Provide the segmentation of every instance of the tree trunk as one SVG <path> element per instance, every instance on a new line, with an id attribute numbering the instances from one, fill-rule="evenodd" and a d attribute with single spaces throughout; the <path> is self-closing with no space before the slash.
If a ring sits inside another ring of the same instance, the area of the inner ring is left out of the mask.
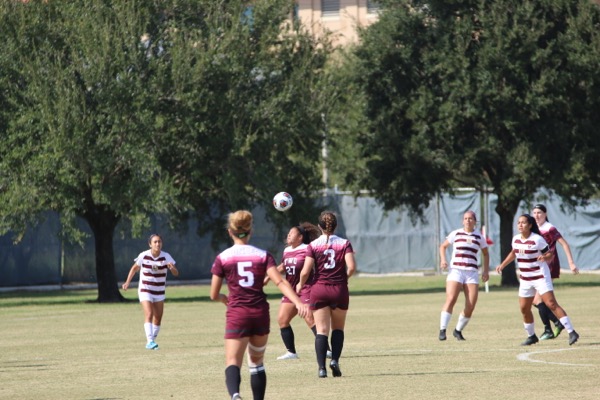
<path id="1" fill-rule="evenodd" d="M 113 237 L 116 226 L 119 220 L 114 211 L 102 206 L 96 206 L 94 209 L 86 213 L 84 217 L 90 226 L 94 235 L 95 251 L 96 274 L 98 286 L 98 296 L 97 301 L 101 303 L 120 302 L 125 300 L 119 290 L 114 260 Z"/>
<path id="2" fill-rule="evenodd" d="M 513 251 L 512 248 L 513 227 L 513 223 L 515 212 L 518 206 L 512 207 L 502 203 L 508 203 L 505 201 L 501 201 L 501 197 L 499 195 L 496 211 L 500 218 L 500 242 L 501 262 L 505 259 L 508 254 Z M 502 270 L 501 285 L 504 286 L 518 286 L 519 283 L 516 274 L 514 261 Z"/>

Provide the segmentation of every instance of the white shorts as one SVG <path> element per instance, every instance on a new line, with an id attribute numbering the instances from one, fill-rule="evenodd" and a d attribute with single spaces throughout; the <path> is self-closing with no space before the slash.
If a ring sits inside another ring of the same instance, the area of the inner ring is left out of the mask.
<path id="1" fill-rule="evenodd" d="M 462 284 L 474 284 L 479 285 L 479 271 L 475 269 L 469 268 L 471 269 L 466 269 L 450 268 L 447 277 L 447 281 L 454 281 L 458 282 Z"/>
<path id="2" fill-rule="evenodd" d="M 138 295 L 139 299 L 140 302 L 144 301 L 148 301 L 153 303 L 156 302 L 164 301 L 165 300 L 165 296 L 164 294 L 160 295 L 156 295 L 146 292 L 144 292 L 138 291 Z"/>
<path id="3" fill-rule="evenodd" d="M 534 297 L 536 292 L 542 295 L 547 292 L 553 291 L 553 286 L 552 279 L 549 273 L 545 273 L 543 277 L 535 280 L 529 281 L 519 279 L 520 283 L 519 290 L 519 297 L 527 298 Z"/>

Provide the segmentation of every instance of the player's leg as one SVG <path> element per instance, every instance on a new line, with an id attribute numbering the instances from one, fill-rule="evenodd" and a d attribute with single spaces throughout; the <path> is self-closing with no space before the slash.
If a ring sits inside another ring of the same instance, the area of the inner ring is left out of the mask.
<path id="1" fill-rule="evenodd" d="M 334 287 L 330 287 L 331 297 L 331 302 L 334 306 L 331 307 L 331 347 L 332 357 L 330 365 L 333 377 L 340 377 L 342 374 L 339 365 L 339 361 L 343 349 L 344 341 L 344 332 L 346 316 L 349 306 L 349 293 L 347 285 L 339 285 Z M 321 349 L 324 354 L 326 352 Z"/>
<path id="2" fill-rule="evenodd" d="M 164 310 L 164 300 L 160 301 L 156 301 L 152 303 L 152 340 L 155 342 L 161 327 L 161 323 Z"/>
<path id="3" fill-rule="evenodd" d="M 148 299 L 146 300 L 141 300 L 140 303 L 142 307 L 144 314 L 144 330 L 147 341 L 146 348 L 151 350 L 157 347 L 153 340 L 153 327 L 152 329 L 153 311 L 152 302 Z"/>
<path id="4" fill-rule="evenodd" d="M 343 349 L 345 336 L 344 335 L 344 331 L 347 309 L 336 308 L 331 311 L 331 346 L 332 358 L 330 364 L 331 371 L 334 377 L 340 377 L 342 374 L 339 365 L 339 361 Z"/>
<path id="5" fill-rule="evenodd" d="M 523 322 L 527 324 L 533 324 L 534 322 L 533 314 L 531 310 L 532 305 L 533 301 L 533 296 L 531 297 L 519 297 L 519 305 L 521 313 L 523 318 Z"/>
<path id="6" fill-rule="evenodd" d="M 546 305 L 552 312 L 555 315 L 559 318 L 559 320 L 569 334 L 569 344 L 572 345 L 578 340 L 579 336 L 575 331 L 570 320 L 570 319 L 564 310 L 558 303 L 552 290 L 546 292 L 541 295 L 543 301 Z"/>
<path id="7" fill-rule="evenodd" d="M 548 308 L 547 313 L 548 319 L 554 323 L 554 328 L 553 333 L 554 337 L 558 337 L 565 328 L 556 316 Z M 560 264 L 557 262 L 551 262 L 549 265 L 551 276 L 552 282 L 560 277 Z M 559 261 L 556 258 L 555 261 Z"/>
<path id="8" fill-rule="evenodd" d="M 534 297 L 533 304 L 538 310 L 539 315 L 542 322 L 544 326 L 544 333 L 540 336 L 540 340 L 544 340 L 553 339 L 554 335 L 548 315 L 551 312 L 543 301 L 541 297 L 537 291 Z"/>
<path id="9" fill-rule="evenodd" d="M 319 377 L 327 377 L 325 366 L 326 354 L 328 346 L 328 336 L 331 326 L 331 311 L 330 307 L 326 306 L 325 307 L 313 310 L 313 314 L 317 333 L 315 337 L 315 350 L 317 361 L 319 368 Z"/>
<path id="10" fill-rule="evenodd" d="M 450 270 L 446 283 L 446 299 L 441 311 L 440 318 L 440 327 L 439 340 L 446 340 L 446 330 L 451 318 L 454 306 L 462 289 L 463 284 L 454 275 L 456 270 Z"/>
<path id="11" fill-rule="evenodd" d="M 298 358 L 295 346 L 295 339 L 293 330 L 290 324 L 292 319 L 297 315 L 297 309 L 293 303 L 285 302 L 282 301 L 279 308 L 278 317 L 278 325 L 279 323 L 281 337 L 287 350 L 286 354 L 282 355 L 277 359 L 293 359 Z"/>
<path id="12" fill-rule="evenodd" d="M 454 332 L 454 336 L 459 340 L 465 340 L 462 334 L 463 330 L 469 322 L 475 308 L 478 298 L 478 283 L 468 283 L 463 286 L 465 297 L 465 305 L 463 310 L 460 315 Z"/>
<path id="13" fill-rule="evenodd" d="M 557 317 L 548 307 L 547 310 L 547 314 L 546 312 L 547 317 L 554 325 L 553 334 L 553 338 L 557 337 L 565 328 Z"/>
<path id="14" fill-rule="evenodd" d="M 306 324 L 313 333 L 316 339 L 317 331 L 315 321 L 312 312 L 304 318 Z M 302 302 L 306 304 L 310 304 L 310 298 L 311 286 L 305 286 L 302 290 L 299 295 Z M 327 348 L 327 352 L 326 357 L 331 359 L 331 348 L 328 342 Z"/>
<path id="15" fill-rule="evenodd" d="M 314 318 L 312 314 L 312 313 L 303 318 L 306 324 L 312 332 L 316 335 L 316 327 Z"/>
<path id="16" fill-rule="evenodd" d="M 226 385 L 229 395 L 233 398 L 234 395 L 239 395 L 241 379 L 241 375 L 240 370 L 243 360 L 244 353 L 248 345 L 249 339 L 248 337 L 243 337 L 241 338 L 235 338 L 225 339 L 225 361 L 226 365 L 225 374 Z"/>
<path id="17" fill-rule="evenodd" d="M 523 318 L 524 328 L 528 336 L 526 340 L 521 345 L 529 345 L 537 343 L 539 340 L 535 333 L 535 328 L 533 314 L 531 308 L 533 303 L 534 293 L 533 293 L 528 297 L 519 297 L 519 304 L 521 313 Z"/>
<path id="18" fill-rule="evenodd" d="M 313 315 L 311 314 L 310 314 L 304 318 L 306 324 L 309 328 L 315 337 L 316 339 L 317 331 L 316 326 Z M 332 357 L 331 348 L 329 344 L 328 342 L 327 353 L 326 357 L 330 358 Z"/>
<path id="19" fill-rule="evenodd" d="M 250 374 L 250 382 L 253 393 L 253 399 L 261 400 L 264 399 L 266 390 L 267 380 L 266 372 L 264 366 L 264 355 L 266 348 L 268 339 L 268 335 L 263 335 L 259 336 L 255 335 L 250 337 L 248 348 L 248 363 Z"/>

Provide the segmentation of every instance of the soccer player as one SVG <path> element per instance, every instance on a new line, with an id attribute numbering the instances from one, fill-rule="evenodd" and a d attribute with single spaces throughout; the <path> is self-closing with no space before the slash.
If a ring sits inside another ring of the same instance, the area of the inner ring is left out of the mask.
<path id="1" fill-rule="evenodd" d="M 446 250 L 452 243 L 453 249 L 451 262 L 446 281 L 446 300 L 440 315 L 440 325 L 439 340 L 446 340 L 446 330 L 451 318 L 454 306 L 462 290 L 465 295 L 465 306 L 459 317 L 456 327 L 453 332 L 453 336 L 460 341 L 465 340 L 461 332 L 469 322 L 475 308 L 478 299 L 479 283 L 479 252 L 483 253 L 483 269 L 481 278 L 485 283 L 489 278 L 489 253 L 486 239 L 480 231 L 475 228 L 477 221 L 476 214 L 472 211 L 466 211 L 463 216 L 463 228 L 452 231 L 440 246 L 440 266 L 444 270 L 449 267 L 446 257 Z"/>
<path id="2" fill-rule="evenodd" d="M 528 214 L 523 214 L 518 218 L 517 227 L 519 233 L 512 238 L 512 250 L 500 265 L 495 268 L 499 275 L 503 269 L 512 262 L 516 260 L 520 284 L 519 291 L 519 303 L 524 323 L 524 327 L 529 337 L 521 344 L 526 346 L 536 344 L 539 340 L 535 333 L 534 319 L 531 309 L 536 292 L 540 295 L 546 306 L 558 317 L 560 322 L 569 333 L 569 345 L 574 344 L 579 338 L 578 333 L 573 329 L 570 319 L 564 310 L 558 303 L 554 295 L 552 281 L 547 262 L 552 256 L 547 243 L 541 235 L 534 217 Z"/>
<path id="3" fill-rule="evenodd" d="M 160 330 L 164 307 L 165 294 L 167 271 L 171 271 L 174 276 L 178 276 L 179 272 L 175 265 L 176 263 L 169 253 L 162 251 L 163 242 L 161 236 L 157 234 L 153 234 L 149 237 L 148 242 L 150 249 L 139 254 L 130 270 L 126 280 L 122 287 L 123 290 L 127 290 L 131 281 L 137 272 L 141 271 L 138 287 L 138 295 L 144 314 L 144 329 L 147 340 L 146 349 L 153 350 L 158 350 L 158 345 L 155 341 Z"/>
<path id="4" fill-rule="evenodd" d="M 240 210 L 228 215 L 228 232 L 234 245 L 218 254 L 211 268 L 212 276 L 210 296 L 213 301 L 219 301 L 227 306 L 225 336 L 225 357 L 226 365 L 225 374 L 226 386 L 232 400 L 242 399 L 239 392 L 241 379 L 240 369 L 242 364 L 244 353 L 248 350 L 247 362 L 250 370 L 250 382 L 254 399 L 263 400 L 265 395 L 267 379 L 263 361 L 270 329 L 269 303 L 263 290 L 266 275 L 296 307 L 300 316 L 304 318 L 310 313 L 308 305 L 303 304 L 290 285 L 277 270 L 274 257 L 268 252 L 248 244 L 252 231 L 253 216 L 249 211 Z M 224 279 L 226 279 L 229 295 L 221 294 L 220 290 Z"/>
<path id="5" fill-rule="evenodd" d="M 328 335 L 331 329 L 331 346 L 332 358 L 330 364 L 333 377 L 342 377 L 339 364 L 344 342 L 344 329 L 349 303 L 348 279 L 354 274 L 356 267 L 354 252 L 350 241 L 334 234 L 337 227 L 337 219 L 334 213 L 329 211 L 323 211 L 319 217 L 318 224 L 323 234 L 308 245 L 304 264 L 297 287 L 297 292 L 301 292 L 314 267 L 315 278 L 310 293 L 310 307 L 313 312 L 317 331 L 315 342 L 316 357 L 319 369 L 318 374 L 319 378 L 327 378 L 327 372 L 325 366 L 328 344 Z"/>
<path id="6" fill-rule="evenodd" d="M 547 262 L 551 275 L 552 280 L 560 278 L 560 261 L 557 253 L 556 246 L 557 242 L 561 244 L 569 262 L 569 266 L 573 274 L 578 274 L 578 269 L 575 264 L 571 253 L 570 246 L 560 233 L 548 220 L 546 207 L 542 204 L 536 204 L 533 209 L 532 213 L 538 226 L 541 235 L 548 244 L 549 251 L 552 255 Z M 544 333 L 540 336 L 540 340 L 554 339 L 560 334 L 564 327 L 553 313 L 548 308 L 542 300 L 540 295 L 536 293 L 533 302 L 534 306 L 538 308 L 538 312 L 545 328 Z M 551 320 L 555 326 L 553 331 L 551 324 Z"/>
<path id="7" fill-rule="evenodd" d="M 284 273 L 287 280 L 292 288 L 296 288 L 299 281 L 300 272 L 304 264 L 306 250 L 309 243 L 320 236 L 320 229 L 307 221 L 291 228 L 288 233 L 286 241 L 287 245 L 283 252 L 282 262 L 277 268 L 280 273 Z M 296 351 L 295 344 L 295 338 L 293 330 L 290 324 L 292 319 L 297 315 L 297 310 L 294 304 L 284 295 L 279 308 L 278 322 L 282 339 L 287 351 L 277 360 L 295 359 L 299 358 Z M 314 274 L 311 274 L 306 283 L 302 288 L 302 292 L 297 294 L 306 305 L 310 300 L 310 290 Z M 309 314 L 304 321 L 316 337 L 316 328 L 312 314 Z M 328 351 L 329 359 L 332 353 Z"/>

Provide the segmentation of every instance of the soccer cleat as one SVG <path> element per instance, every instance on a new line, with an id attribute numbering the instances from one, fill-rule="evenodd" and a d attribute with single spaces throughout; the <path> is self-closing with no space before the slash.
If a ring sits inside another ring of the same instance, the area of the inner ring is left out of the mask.
<path id="1" fill-rule="evenodd" d="M 326 354 L 326 358 L 331 359 L 332 357 L 332 353 L 329 349 Z"/>
<path id="2" fill-rule="evenodd" d="M 520 344 L 523 346 L 528 346 L 539 342 L 539 341 L 538 337 L 534 334 L 530 336 L 525 340 L 525 341 Z"/>
<path id="3" fill-rule="evenodd" d="M 551 329 L 546 328 L 546 329 L 539 339 L 543 341 L 546 340 L 553 339 L 555 338 L 554 334 Z"/>
<path id="4" fill-rule="evenodd" d="M 236 393 L 233 395 L 231 400 L 242 400 L 242 397 L 238 394 L 240 393 Z"/>
<path id="5" fill-rule="evenodd" d="M 158 348 L 158 344 L 153 341 L 147 342 L 146 349 L 153 350 L 157 350 Z"/>
<path id="6" fill-rule="evenodd" d="M 577 342 L 579 338 L 579 334 L 575 331 L 573 329 L 573 331 L 569 333 L 569 345 L 572 345 Z"/>
<path id="7" fill-rule="evenodd" d="M 276 358 L 279 360 L 297 359 L 299 359 L 299 357 L 296 353 L 292 353 L 288 351 L 283 355 Z"/>
<path id="8" fill-rule="evenodd" d="M 461 331 L 459 331 L 455 329 L 453 332 L 453 335 L 457 340 L 462 341 L 466 340 L 463 336 Z"/>
<path id="9" fill-rule="evenodd" d="M 330 363 L 330 368 L 332 371 L 332 373 L 333 377 L 339 377 L 343 376 L 338 363 L 336 360 L 332 360 Z"/>
<path id="10" fill-rule="evenodd" d="M 327 372 L 325 368 L 320 368 L 318 373 L 318 377 L 321 378 L 327 378 Z"/>
<path id="11" fill-rule="evenodd" d="M 439 340 L 442 341 L 446 340 L 447 339 L 446 334 L 446 329 L 441 329 L 439 333 Z"/>
<path id="12" fill-rule="evenodd" d="M 554 334 L 554 337 L 558 337 L 562 331 L 563 329 L 564 331 L 564 327 L 559 321 L 555 326 L 553 334 Z"/>

